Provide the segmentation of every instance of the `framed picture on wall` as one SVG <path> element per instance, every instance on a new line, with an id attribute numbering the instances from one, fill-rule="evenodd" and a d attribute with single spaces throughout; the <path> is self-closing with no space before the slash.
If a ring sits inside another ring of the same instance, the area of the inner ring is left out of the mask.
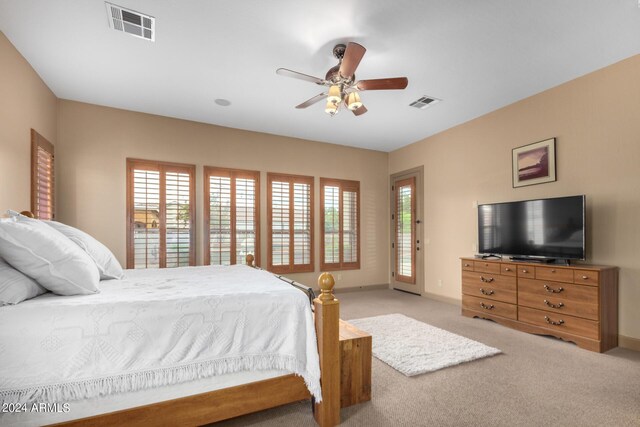
<path id="1" fill-rule="evenodd" d="M 545 140 L 512 149 L 512 164 L 513 188 L 519 187 L 550 182 L 556 181 L 555 137 Z"/>

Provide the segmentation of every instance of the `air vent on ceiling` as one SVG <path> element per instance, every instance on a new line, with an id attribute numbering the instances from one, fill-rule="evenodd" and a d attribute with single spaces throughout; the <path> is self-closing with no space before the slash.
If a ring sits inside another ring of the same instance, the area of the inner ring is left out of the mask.
<path id="1" fill-rule="evenodd" d="M 408 105 L 411 107 L 414 107 L 420 109 L 425 109 L 441 101 L 441 99 L 439 99 L 425 95 Z"/>
<path id="2" fill-rule="evenodd" d="M 155 41 L 155 18 L 150 16 L 146 15 L 106 2 L 105 1 L 109 23 L 111 28 L 118 31 L 125 32 L 134 36 L 152 41 Z"/>

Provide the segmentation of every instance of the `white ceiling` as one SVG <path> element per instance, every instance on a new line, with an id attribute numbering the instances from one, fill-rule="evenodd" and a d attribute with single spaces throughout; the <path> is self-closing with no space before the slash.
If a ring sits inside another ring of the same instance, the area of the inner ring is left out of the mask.
<path id="1" fill-rule="evenodd" d="M 340 1 L 260 0 L 112 0 L 113 3 L 156 17 L 156 43 L 110 30 L 103 0 L 0 0 L 0 28 L 59 98 L 73 100 L 244 129 L 386 151 L 393 150 L 615 62 L 640 53 L 640 10 L 637 0 L 450 0 Z M 404 91 L 362 92 L 362 99 L 370 112 L 357 118 L 346 110 L 332 118 L 325 114 L 323 102 L 301 111 L 293 107 L 323 90 L 314 84 L 275 75 L 276 68 L 283 67 L 320 77 L 337 62 L 330 53 L 335 43 L 355 41 L 368 48 L 356 74 L 358 79 L 407 76 L 410 84 Z M 424 94 L 445 100 L 425 110 L 410 108 L 408 104 Z M 229 108 L 215 105 L 216 97 L 231 100 Z"/>

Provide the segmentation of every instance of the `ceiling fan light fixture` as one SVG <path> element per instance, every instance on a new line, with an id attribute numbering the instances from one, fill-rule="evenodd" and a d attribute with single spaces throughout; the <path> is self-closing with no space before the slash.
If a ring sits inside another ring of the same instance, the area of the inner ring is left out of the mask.
<path id="1" fill-rule="evenodd" d="M 327 101 L 328 99 L 328 102 L 336 104 L 340 102 L 342 98 L 341 97 L 341 91 L 340 86 L 336 85 L 332 85 L 329 90 L 328 96 Z"/>
<path id="2" fill-rule="evenodd" d="M 349 110 L 354 111 L 361 107 L 362 103 L 360 99 L 359 94 L 355 92 L 351 92 L 347 97 L 347 106 Z"/>
<path id="3" fill-rule="evenodd" d="M 335 103 L 330 101 L 328 101 L 325 108 L 325 112 L 331 116 L 333 116 L 337 113 L 338 107 L 339 106 Z"/>

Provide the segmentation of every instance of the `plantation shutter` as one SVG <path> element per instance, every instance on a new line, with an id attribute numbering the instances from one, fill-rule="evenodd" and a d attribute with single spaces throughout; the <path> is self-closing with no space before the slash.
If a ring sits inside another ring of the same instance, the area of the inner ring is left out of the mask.
<path id="1" fill-rule="evenodd" d="M 159 268 L 195 265 L 195 244 L 194 233 L 195 211 L 194 189 L 195 166 L 160 162 L 127 159 L 128 200 L 127 205 L 128 228 L 127 243 L 127 268 Z"/>
<path id="2" fill-rule="evenodd" d="M 324 234 L 324 264 L 340 264 L 340 258 L 340 190 L 339 186 L 327 185 L 323 185 L 324 193 L 324 205 L 321 210 L 323 214 Z"/>
<path id="3" fill-rule="evenodd" d="M 165 210 L 166 262 L 166 267 L 179 267 L 191 265 L 191 245 L 192 241 L 191 236 L 192 227 L 191 192 L 191 175 L 187 172 L 174 172 L 167 170 L 165 173 Z"/>
<path id="4" fill-rule="evenodd" d="M 359 190 L 342 189 L 343 208 L 342 223 L 343 224 L 342 241 L 343 256 L 342 261 L 343 265 L 359 263 L 359 206 L 358 208 Z"/>
<path id="5" fill-rule="evenodd" d="M 360 268 L 360 244 L 359 207 L 360 201 L 359 182 L 333 179 L 320 178 L 321 188 L 321 270 L 335 270 L 356 269 Z"/>
<path id="6" fill-rule="evenodd" d="M 270 210 L 271 214 L 271 230 L 269 234 L 271 235 L 271 261 L 270 266 L 276 267 L 283 266 L 289 266 L 290 262 L 290 248 L 291 244 L 290 239 L 290 187 L 289 182 L 277 181 L 270 182 L 271 194 L 270 198 L 271 204 Z"/>
<path id="7" fill-rule="evenodd" d="M 31 185 L 32 189 L 31 193 L 31 210 L 36 218 L 44 220 L 53 220 L 55 216 L 54 211 L 55 206 L 54 201 L 54 148 L 52 144 L 31 128 L 32 160 L 31 164 L 32 174 Z"/>
<path id="8" fill-rule="evenodd" d="M 205 234 L 205 238 L 208 243 L 205 255 L 205 264 L 227 265 L 245 262 L 246 254 L 253 254 L 257 265 L 259 262 L 259 172 L 205 167 Z"/>
<path id="9" fill-rule="evenodd" d="M 289 273 L 296 272 L 313 271 L 313 177 L 273 174 L 269 172 L 268 177 L 269 255 L 269 270 L 274 272 Z"/>

